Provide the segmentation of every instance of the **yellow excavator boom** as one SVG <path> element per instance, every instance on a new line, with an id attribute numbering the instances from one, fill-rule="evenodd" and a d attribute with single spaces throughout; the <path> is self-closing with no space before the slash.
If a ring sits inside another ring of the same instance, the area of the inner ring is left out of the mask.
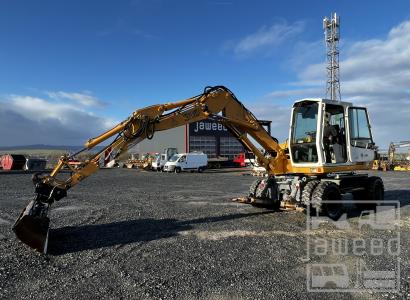
<path id="1" fill-rule="evenodd" d="M 47 214 L 50 204 L 66 196 L 68 190 L 98 170 L 100 158 L 108 147 L 118 156 L 129 148 L 145 139 L 152 139 L 156 131 L 162 131 L 181 126 L 189 123 L 211 118 L 223 124 L 243 145 L 246 149 L 254 153 L 262 165 L 273 175 L 283 174 L 291 170 L 290 162 L 286 155 L 284 148 L 280 146 L 275 138 L 271 137 L 255 117 L 235 96 L 230 90 L 222 86 L 207 87 L 202 94 L 179 102 L 155 105 L 137 110 L 126 120 L 100 135 L 87 141 L 83 150 L 72 156 L 65 155 L 61 157 L 52 172 L 45 176 L 34 176 L 33 181 L 35 185 L 35 197 L 23 211 L 13 227 L 18 238 L 30 246 L 42 252 L 46 251 L 49 220 Z M 113 138 L 109 144 L 91 158 L 75 168 L 69 164 L 69 160 L 80 152 L 89 150 Z M 65 179 L 59 179 L 58 176 L 63 168 L 68 168 L 72 171 L 72 175 Z M 251 137 L 265 150 L 265 154 L 251 141 Z"/>
<path id="2" fill-rule="evenodd" d="M 255 117 L 227 88 L 220 86 L 206 89 L 203 94 L 180 102 L 156 105 L 137 110 L 126 120 L 104 133 L 87 141 L 84 149 L 89 150 L 115 136 L 113 141 L 93 157 L 84 163 L 78 168 L 72 169 L 73 175 L 64 181 L 57 180 L 57 175 L 63 167 L 68 167 L 68 156 L 63 156 L 49 176 L 42 178 L 43 183 L 67 190 L 99 169 L 99 163 L 100 157 L 106 149 L 110 148 L 119 155 L 129 147 L 147 138 L 151 139 L 155 132 L 166 130 L 184 125 L 189 123 L 211 118 L 223 124 L 246 148 L 254 153 L 265 168 L 273 175 L 283 174 L 291 169 L 290 163 L 285 154 L 285 144 L 279 145 L 276 139 L 272 138 Z M 253 138 L 266 151 L 271 154 L 270 159 L 253 143 L 249 137 Z"/>

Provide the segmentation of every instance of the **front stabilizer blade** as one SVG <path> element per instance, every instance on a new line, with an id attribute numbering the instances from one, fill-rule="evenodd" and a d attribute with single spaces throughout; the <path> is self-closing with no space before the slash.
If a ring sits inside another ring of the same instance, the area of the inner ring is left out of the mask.
<path id="1" fill-rule="evenodd" d="M 41 202 L 35 199 L 31 201 L 25 208 L 20 215 L 13 226 L 12 229 L 15 233 L 18 239 L 27 245 L 42 253 L 47 253 L 48 240 L 49 226 L 50 221 L 47 215 L 49 207 L 49 204 Z"/>

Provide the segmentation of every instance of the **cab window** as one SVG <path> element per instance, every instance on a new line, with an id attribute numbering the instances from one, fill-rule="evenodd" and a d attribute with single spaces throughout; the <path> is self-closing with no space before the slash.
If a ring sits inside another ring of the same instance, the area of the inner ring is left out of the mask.
<path id="1" fill-rule="evenodd" d="M 312 104 L 299 107 L 295 108 L 294 113 L 294 121 L 295 119 L 293 130 L 292 143 L 308 143 L 315 142 L 316 138 L 317 118 L 318 107 L 317 103 L 312 103 Z"/>
<path id="2" fill-rule="evenodd" d="M 367 115 L 366 109 L 362 108 L 349 108 L 349 114 L 350 136 L 350 141 L 352 146 L 365 148 L 369 146 L 368 145 L 373 143 L 370 131 L 370 127 Z"/>
<path id="3" fill-rule="evenodd" d="M 179 162 L 185 162 L 186 160 L 186 156 L 181 156 L 181 159 L 180 157 Z"/>
<path id="4" fill-rule="evenodd" d="M 316 146 L 316 135 L 318 115 L 318 102 L 303 102 L 295 106 L 293 113 L 293 121 L 291 135 L 291 144 L 292 158 L 295 163 L 306 163 L 317 162 L 318 158 Z"/>

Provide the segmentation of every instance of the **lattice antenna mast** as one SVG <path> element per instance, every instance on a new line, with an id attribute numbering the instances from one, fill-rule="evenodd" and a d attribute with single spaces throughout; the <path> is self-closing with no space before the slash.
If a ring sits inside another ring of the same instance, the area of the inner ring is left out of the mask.
<path id="1" fill-rule="evenodd" d="M 325 37 L 327 56 L 327 73 L 326 94 L 326 98 L 338 101 L 341 101 L 340 85 L 339 62 L 339 50 L 338 45 L 340 38 L 340 18 L 334 12 L 332 19 L 325 17 L 323 21 L 323 28 L 325 31 Z"/>

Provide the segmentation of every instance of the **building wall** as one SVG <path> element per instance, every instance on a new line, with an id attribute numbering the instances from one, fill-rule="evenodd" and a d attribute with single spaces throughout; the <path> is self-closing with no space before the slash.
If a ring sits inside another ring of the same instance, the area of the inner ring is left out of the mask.
<path id="1" fill-rule="evenodd" d="M 244 152 L 244 149 L 240 142 L 234 137 L 229 132 L 223 125 L 212 120 L 205 120 L 189 124 L 189 151 L 202 151 L 207 154 L 210 159 L 218 156 L 227 157 L 232 160 L 236 154 Z"/>
<path id="2" fill-rule="evenodd" d="M 155 132 L 153 139 L 151 140 L 146 139 L 141 142 L 129 150 L 129 154 L 134 153 L 143 154 L 149 152 L 157 152 L 162 153 L 164 149 L 172 147 L 177 148 L 179 152 L 186 152 L 186 137 L 185 139 L 186 131 L 186 126 L 181 126 L 176 128 L 175 128 L 164 131 Z"/>

